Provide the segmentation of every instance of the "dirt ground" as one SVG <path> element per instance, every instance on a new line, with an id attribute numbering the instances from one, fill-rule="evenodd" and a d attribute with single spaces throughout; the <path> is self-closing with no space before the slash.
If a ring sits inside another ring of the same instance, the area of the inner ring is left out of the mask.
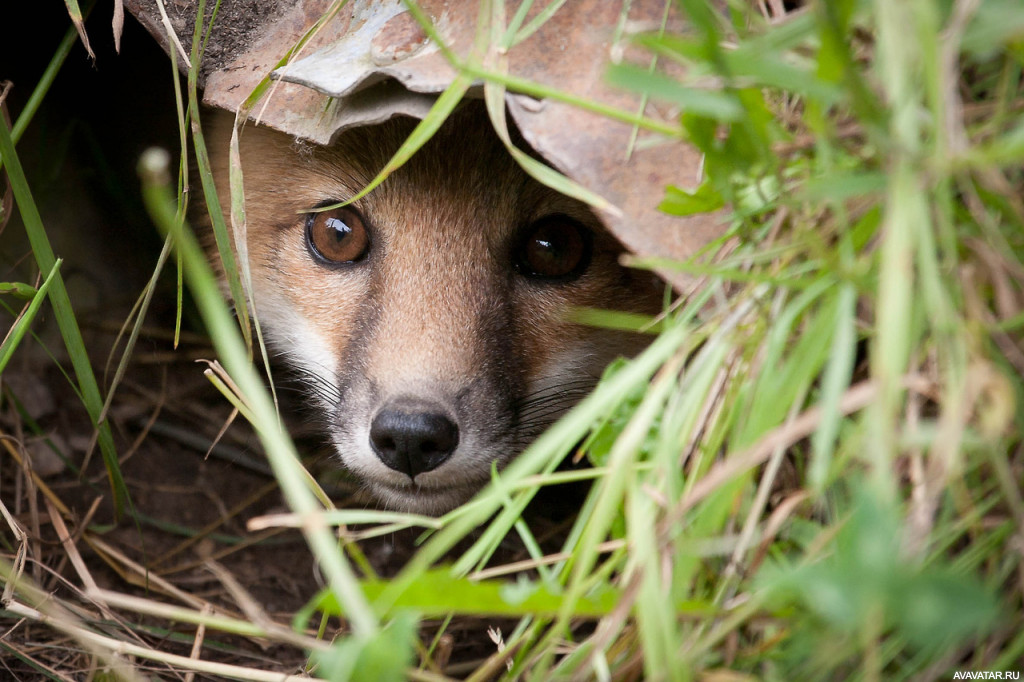
<path id="1" fill-rule="evenodd" d="M 201 372 L 213 352 L 186 297 L 182 343 L 174 349 L 175 282 L 172 267 L 163 276 L 144 330 L 109 413 L 133 508 L 115 519 L 109 483 L 85 411 L 65 373 L 71 371 L 53 318 L 44 311 L 0 380 L 0 499 L 28 534 L 26 574 L 46 591 L 75 602 L 84 572 L 102 588 L 197 608 L 208 602 L 244 618 L 248 594 L 258 609 L 282 625 L 317 592 L 321 583 L 305 544 L 297 532 L 249 533 L 247 519 L 285 509 L 252 431 L 238 420 L 218 439 L 231 409 Z M 121 56 L 114 54 L 105 4 L 95 10 L 87 26 L 98 59 L 92 64 L 77 44 L 18 148 L 56 254 L 65 258 L 64 274 L 102 389 L 108 387 L 124 345 L 116 345 L 120 328 L 152 272 L 161 243 L 141 205 L 134 168 L 139 154 L 152 144 L 177 149 L 171 63 L 134 19 L 127 16 Z M 91 660 L 78 644 L 58 632 L 0 609 L 0 678 L 85 677 Z M 0 39 L 0 78 L 15 82 L 8 108 L 16 118 L 69 24 L 61 3 L 21 3 L 12 21 L 3 21 L 5 34 L 17 26 L 34 36 L 29 44 Z M 303 421 L 299 394 L 284 387 L 285 412 L 302 453 L 339 506 L 364 504 L 355 485 L 336 468 L 317 433 Z M 202 657 L 281 671 L 300 672 L 306 656 L 298 649 L 207 633 Z M 126 614 L 120 628 L 162 650 L 189 656 L 196 627 Z M 485 632 L 489 622 L 467 619 L 449 626 L 452 674 L 495 652 Z M 0 234 L 0 281 L 33 281 L 35 264 L 17 216 Z M 394 575 L 414 549 L 417 533 L 401 533 L 364 542 L 361 547 L 374 571 Z M 0 555 L 12 562 L 20 545 L 5 523 L 0 529 Z M 71 512 L 67 530 L 76 551 L 69 552 L 54 521 L 62 505 Z M 0 330 L 11 325 L 10 313 L 0 311 Z M 503 559 L 522 558 L 517 547 L 510 546 Z M 80 599 L 82 614 L 95 613 L 95 607 Z M 154 668 L 157 675 L 180 676 L 164 668 Z M 330 622 L 327 637 L 343 626 Z"/>

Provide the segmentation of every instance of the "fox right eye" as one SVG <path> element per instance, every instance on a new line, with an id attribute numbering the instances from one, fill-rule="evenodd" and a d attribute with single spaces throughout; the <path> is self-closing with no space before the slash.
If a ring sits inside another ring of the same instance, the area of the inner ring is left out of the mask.
<path id="1" fill-rule="evenodd" d="M 520 274 L 532 279 L 558 281 L 565 281 L 577 278 L 584 272 L 590 263 L 592 247 L 592 237 L 590 231 L 579 222 L 567 216 L 556 214 L 539 219 L 528 227 L 513 255 L 515 267 Z"/>
<path id="2" fill-rule="evenodd" d="M 339 208 L 311 213 L 306 217 L 306 237 L 307 245 L 315 260 L 327 265 L 351 264 L 361 260 L 368 254 L 370 243 L 369 233 L 362 217 L 354 208 L 348 206 Z"/>

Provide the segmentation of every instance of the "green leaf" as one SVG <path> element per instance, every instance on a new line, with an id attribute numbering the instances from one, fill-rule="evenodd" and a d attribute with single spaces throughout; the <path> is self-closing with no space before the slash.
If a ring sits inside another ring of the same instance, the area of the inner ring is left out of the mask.
<path id="1" fill-rule="evenodd" d="M 839 201 L 850 198 L 875 194 L 884 191 L 889 177 L 883 172 L 871 171 L 848 172 L 835 172 L 808 180 L 798 192 L 798 198 L 805 201 L 821 201 L 828 200 Z"/>
<path id="2" fill-rule="evenodd" d="M 979 4 L 976 12 L 965 30 L 961 43 L 961 49 L 982 58 L 989 57 L 1008 43 L 1024 39 L 1024 12 L 1019 0 L 988 0 Z"/>
<path id="3" fill-rule="evenodd" d="M 655 98 L 678 104 L 686 111 L 703 115 L 721 121 L 737 121 L 743 118 L 743 110 L 736 98 L 732 95 L 721 91 L 700 89 L 684 86 L 672 77 L 659 73 L 652 73 L 639 67 L 627 64 L 616 64 L 609 67 L 606 73 L 606 79 L 612 85 L 643 93 Z"/>
<path id="4" fill-rule="evenodd" d="M 834 84 L 817 78 L 815 73 L 809 67 L 801 67 L 785 61 L 778 55 L 768 54 L 749 48 L 727 53 L 726 61 L 733 75 L 743 78 L 743 85 L 751 84 L 760 87 L 775 88 L 809 97 L 819 101 L 826 106 L 836 103 L 840 99 L 842 91 Z"/>
<path id="5" fill-rule="evenodd" d="M 407 672 L 414 662 L 414 646 L 418 631 L 418 619 L 413 612 L 403 611 L 396 614 L 395 618 L 377 634 L 368 638 L 350 636 L 337 640 L 327 652 L 317 651 L 312 653 L 311 658 L 318 666 L 315 674 L 319 678 L 339 682 L 347 680 L 371 680 L 385 682 L 401 682 L 407 679 Z"/>
<path id="6" fill-rule="evenodd" d="M 19 286 L 29 290 L 34 293 L 29 295 L 31 302 L 24 314 L 17 321 L 15 325 L 6 336 L 0 346 L 0 373 L 2 373 L 17 347 L 30 327 L 40 307 L 45 300 L 49 289 L 61 266 L 62 260 L 57 258 L 46 279 L 37 291 L 28 285 L 15 283 L 15 289 Z M 0 285 L 0 293 L 3 293 L 2 285 Z"/>
<path id="7" fill-rule="evenodd" d="M 429 617 L 438 617 L 453 612 L 463 614 L 496 616 L 555 615 L 563 605 L 563 595 L 550 586 L 521 578 L 517 583 L 498 580 L 475 581 L 453 576 L 449 568 L 430 569 L 419 575 L 416 579 L 394 604 L 396 609 L 410 609 Z M 597 617 L 609 614 L 622 596 L 621 591 L 606 584 L 598 587 L 575 604 L 574 613 L 580 617 Z M 383 580 L 363 580 L 360 584 L 367 598 L 374 601 L 392 583 Z M 315 601 L 320 608 L 333 616 L 342 613 L 335 596 L 322 592 Z"/>
<path id="8" fill-rule="evenodd" d="M 893 613 L 896 624 L 913 642 L 922 647 L 944 647 L 964 639 L 991 626 L 1000 612 L 992 594 L 970 576 L 959 575 L 948 569 L 939 568 L 924 571 L 899 582 L 893 594 Z"/>
<path id="9" fill-rule="evenodd" d="M 718 128 L 718 123 L 715 119 L 692 112 L 684 111 L 680 118 L 680 122 L 687 134 L 688 139 L 703 152 L 706 154 L 717 150 L 717 143 L 716 136 Z"/>
<path id="10" fill-rule="evenodd" d="M 0 295 L 12 295 L 17 298 L 24 300 L 32 300 L 38 290 L 31 285 L 20 282 L 0 282 Z"/>
<path id="11" fill-rule="evenodd" d="M 826 332 L 831 339 L 830 350 L 822 377 L 819 404 L 822 410 L 822 418 L 812 438 L 812 458 L 808 473 L 809 484 L 817 491 L 823 490 L 825 484 L 842 418 L 839 411 L 840 398 L 850 383 L 855 360 L 856 346 L 856 290 L 853 284 L 842 281 L 838 286 L 838 293 L 832 306 L 821 314 L 831 328 Z"/>
<path id="12" fill-rule="evenodd" d="M 779 596 L 784 592 L 793 595 L 814 612 L 832 629 L 844 633 L 878 629 L 877 619 L 882 616 L 885 630 L 892 628 L 920 648 L 949 650 L 968 638 L 991 627 L 1000 613 L 994 597 L 973 575 L 955 572 L 948 567 L 934 562 L 922 565 L 907 561 L 901 554 L 903 528 L 898 509 L 862 487 L 851 515 L 836 536 L 834 553 L 824 562 L 792 569 L 769 570 L 762 573 L 762 582 Z"/>
<path id="13" fill-rule="evenodd" d="M 659 210 L 672 215 L 683 216 L 714 212 L 724 207 L 725 201 L 719 192 L 714 188 L 709 180 L 705 180 L 701 185 L 691 192 L 675 186 L 667 186 L 665 197 L 658 206 Z"/>
<path id="14" fill-rule="evenodd" d="M 820 28 L 819 35 L 820 46 L 817 57 L 817 77 L 825 82 L 840 83 L 850 64 L 849 51 L 846 38 L 849 34 L 849 25 L 856 0 L 834 0 L 821 7 L 817 14 Z"/>
<path id="15" fill-rule="evenodd" d="M 580 448 L 587 453 L 588 460 L 594 467 L 602 467 L 606 465 L 611 448 L 628 421 L 630 416 L 635 410 L 642 395 L 642 390 L 635 390 L 620 403 L 616 409 L 605 415 L 600 420 L 593 428 Z M 628 361 L 623 358 L 618 358 L 607 366 L 602 375 L 602 381 L 606 381 L 619 372 L 627 365 Z"/>
<path id="16" fill-rule="evenodd" d="M 765 175 L 758 177 L 744 174 L 735 176 L 732 181 L 735 186 L 733 201 L 736 211 L 745 215 L 754 215 L 773 208 L 781 190 L 780 180 L 775 175 Z"/>

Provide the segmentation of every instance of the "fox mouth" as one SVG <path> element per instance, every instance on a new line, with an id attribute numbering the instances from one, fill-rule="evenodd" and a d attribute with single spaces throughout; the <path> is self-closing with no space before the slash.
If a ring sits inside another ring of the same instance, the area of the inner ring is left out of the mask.
<path id="1" fill-rule="evenodd" d="M 367 482 L 370 490 L 378 500 L 382 501 L 386 507 L 404 510 L 413 513 L 434 515 L 443 514 L 471 499 L 485 485 L 487 481 L 456 484 L 447 483 L 442 485 L 420 485 L 411 480 L 406 484 L 397 485 L 378 481 Z"/>

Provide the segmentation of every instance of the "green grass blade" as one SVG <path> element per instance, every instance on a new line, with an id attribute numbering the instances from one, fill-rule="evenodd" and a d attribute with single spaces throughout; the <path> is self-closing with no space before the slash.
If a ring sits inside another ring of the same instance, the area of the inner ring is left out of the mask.
<path id="1" fill-rule="evenodd" d="M 62 261 L 59 257 L 54 263 L 53 267 L 43 283 L 37 290 L 25 312 L 21 315 L 7 335 L 0 346 L 0 374 L 1 374 L 24 336 L 28 331 L 34 319 L 47 295 L 48 290 L 53 280 L 59 271 Z"/>
<path id="2" fill-rule="evenodd" d="M 120 515 L 126 502 L 130 503 L 129 495 L 122 476 L 109 423 L 101 419 L 103 401 L 64 282 L 58 271 L 49 291 L 50 301 L 76 376 L 84 404 L 98 433 L 98 441 L 111 485 L 116 513 Z M 4 161 L 8 178 L 38 266 L 41 272 L 52 272 L 57 262 L 19 160 L 6 122 L 0 119 L 0 156 Z"/>
<path id="3" fill-rule="evenodd" d="M 254 414 L 253 423 L 267 451 L 269 461 L 292 510 L 300 514 L 316 514 L 321 508 L 307 485 L 307 478 L 292 444 L 276 416 L 275 408 L 254 367 L 250 364 L 248 351 L 239 329 L 221 295 L 212 271 L 194 235 L 176 217 L 176 203 L 169 190 L 168 154 L 161 150 L 148 150 L 140 161 L 144 200 L 153 220 L 162 231 L 173 236 L 183 258 L 188 282 L 219 356 L 232 379 L 244 395 Z M 380 631 L 376 616 L 362 594 L 350 567 L 338 549 L 336 541 L 325 524 L 304 525 L 303 531 L 333 590 L 343 604 L 358 637 L 366 639 L 375 637 Z"/>
<path id="4" fill-rule="evenodd" d="M 831 349 L 822 380 L 820 402 L 823 417 L 812 438 L 812 457 L 808 472 L 808 484 L 817 492 L 823 491 L 841 421 L 839 402 L 843 393 L 849 386 L 855 361 L 856 343 L 856 289 L 851 283 L 841 283 L 834 312 Z"/>
<path id="5" fill-rule="evenodd" d="M 137 341 L 142 329 L 153 296 L 157 289 L 158 279 L 171 252 L 171 242 L 167 238 L 158 257 L 153 273 L 142 294 L 134 307 L 129 319 L 134 315 L 134 322 L 129 333 L 128 338 L 114 373 L 114 377 L 109 384 L 108 394 L 101 413 L 105 418 L 117 389 L 121 382 L 127 369 Z M 123 326 L 110 353 L 114 352 L 123 335 L 125 326 Z"/>
<path id="6" fill-rule="evenodd" d="M 628 64 L 617 64 L 609 67 L 606 73 L 606 79 L 611 85 L 635 91 L 654 98 L 680 105 L 688 113 L 701 115 L 721 121 L 735 122 L 743 119 L 744 111 L 734 95 L 725 92 L 693 88 L 682 85 L 676 80 L 666 75 Z"/>
<path id="7" fill-rule="evenodd" d="M 198 80 L 203 18 L 205 14 L 205 0 L 200 0 L 193 37 L 190 68 L 188 78 L 188 101 L 196 163 L 217 247 L 224 269 L 232 299 L 246 345 L 249 349 L 253 347 L 247 297 L 245 295 L 232 245 L 232 240 L 225 222 L 212 172 L 209 156 L 200 121 L 200 100 L 198 92 Z"/>
<path id="8" fill-rule="evenodd" d="M 517 31 L 509 46 L 517 44 L 524 41 L 532 35 L 546 22 L 565 4 L 566 0 L 550 0 L 547 6 L 527 23 L 527 24 Z M 527 1 L 523 5 L 530 5 Z"/>
<path id="9" fill-rule="evenodd" d="M 349 204 L 358 200 L 365 196 L 399 168 L 431 138 L 461 101 L 472 82 L 468 76 L 461 74 L 455 78 L 450 86 L 439 96 L 427 115 L 421 120 L 385 166 L 371 182 L 359 192 L 341 205 Z M 325 207 L 326 210 L 333 207 Z"/>
<path id="10" fill-rule="evenodd" d="M 564 595 L 539 581 L 521 581 L 516 583 L 494 580 L 474 580 L 453 576 L 447 569 L 431 569 L 419 575 L 414 585 L 402 595 L 394 607 L 401 609 L 413 609 L 427 617 L 441 617 L 449 613 L 507 617 L 533 615 L 542 617 L 555 615 L 564 603 Z M 609 613 L 621 599 L 621 591 L 607 584 L 576 602 L 576 615 L 586 618 L 595 618 Z M 362 588 L 370 599 L 376 598 L 388 588 L 388 581 L 361 581 Z M 337 602 L 329 598 L 320 604 L 331 613 L 341 613 Z"/>

